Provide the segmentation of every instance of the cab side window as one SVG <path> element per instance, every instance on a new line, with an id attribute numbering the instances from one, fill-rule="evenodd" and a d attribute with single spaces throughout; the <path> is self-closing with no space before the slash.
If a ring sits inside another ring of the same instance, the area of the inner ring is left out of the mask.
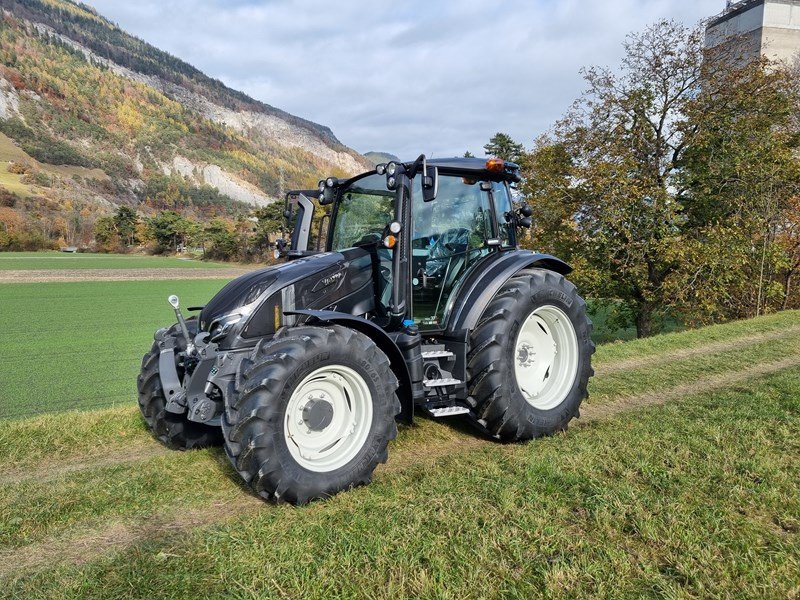
<path id="1" fill-rule="evenodd" d="M 498 237 L 503 247 L 513 246 L 515 242 L 512 215 L 513 207 L 511 197 L 507 185 L 501 182 L 492 182 L 492 195 L 497 215 L 498 231 Z"/>

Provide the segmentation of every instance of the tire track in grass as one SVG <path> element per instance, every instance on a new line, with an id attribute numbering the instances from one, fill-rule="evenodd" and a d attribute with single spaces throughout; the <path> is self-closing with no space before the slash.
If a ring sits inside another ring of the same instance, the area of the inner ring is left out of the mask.
<path id="1" fill-rule="evenodd" d="M 0 485 L 13 485 L 33 480 L 48 481 L 90 469 L 112 467 L 117 465 L 134 464 L 171 453 L 172 451 L 154 443 L 153 447 L 144 447 L 140 450 L 128 446 L 107 452 L 100 456 L 91 458 L 77 457 L 45 465 L 37 464 L 36 469 L 24 468 L 0 471 Z M 625 359 L 596 367 L 597 377 L 648 367 L 654 367 L 702 355 L 708 355 L 750 346 L 772 340 L 778 340 L 800 334 L 800 327 L 791 327 L 783 330 L 745 336 L 650 356 Z M 616 413 L 614 407 L 618 405 L 643 406 L 650 403 L 647 399 L 658 398 L 671 394 L 679 396 L 691 393 L 691 389 L 710 380 L 704 379 L 693 383 L 683 385 L 661 392 L 650 393 L 595 405 L 584 403 L 581 410 L 582 419 L 572 427 L 589 422 L 594 414 L 600 414 L 607 410 Z M 394 463 L 410 463 L 406 457 L 447 454 L 449 445 L 436 443 L 424 448 L 408 449 L 401 456 L 392 455 L 388 464 L 379 466 L 378 473 L 395 471 Z M 466 437 L 459 441 L 459 445 L 473 446 Z M 476 432 L 475 436 L 476 446 L 484 443 Z M 729 375 L 719 375 L 714 380 L 724 380 Z M 734 379 L 741 373 L 733 373 Z"/>
<path id="2" fill-rule="evenodd" d="M 212 504 L 201 509 L 175 509 L 152 514 L 145 517 L 87 531 L 78 524 L 60 535 L 9 551 L 0 551 L 0 579 L 12 579 L 32 571 L 40 571 L 64 565 L 79 566 L 146 542 L 173 540 L 195 528 L 215 525 L 231 519 L 275 508 L 251 494 L 244 493 L 229 502 Z M 596 406 L 586 406 L 577 428 L 596 422 L 611 419 L 621 414 L 647 407 L 661 405 L 686 397 L 712 392 L 800 366 L 800 356 L 792 356 L 780 360 L 762 364 L 740 371 L 727 373 L 676 386 L 663 391 L 633 396 Z M 517 445 L 500 446 L 489 441 L 456 432 L 454 437 L 435 440 L 429 445 L 423 443 L 411 448 L 404 448 L 386 465 L 381 465 L 376 472 L 378 478 L 433 464 L 459 450 L 469 452 L 488 447 L 516 449 Z M 80 534 L 69 535 L 77 530 Z"/>
<path id="3" fill-rule="evenodd" d="M 623 359 L 606 364 L 601 364 L 594 367 L 597 377 L 649 367 L 656 367 L 698 356 L 715 354 L 739 348 L 743 348 L 770 341 L 775 341 L 785 338 L 800 335 L 800 325 L 789 328 L 708 343 L 692 347 L 674 350 L 652 355 Z"/>
<path id="4" fill-rule="evenodd" d="M 178 510 L 152 514 L 138 520 L 127 522 L 116 522 L 105 527 L 82 530 L 80 534 L 70 536 L 71 530 L 60 536 L 49 538 L 45 541 L 31 544 L 12 551 L 0 551 L 0 580 L 13 579 L 30 572 L 40 571 L 62 565 L 80 566 L 135 545 L 144 541 L 168 541 L 193 528 L 219 522 L 255 512 L 268 506 L 259 499 L 250 495 L 242 495 L 230 501 L 212 503 L 201 509 Z"/>
<path id="5" fill-rule="evenodd" d="M 64 461 L 38 463 L 35 469 L 17 469 L 4 472 L 0 471 L 0 486 L 16 485 L 30 481 L 43 482 L 53 481 L 66 476 L 88 470 L 120 466 L 147 461 L 174 452 L 153 441 L 152 445 L 142 445 L 136 444 L 128 447 L 111 450 L 97 456 L 78 458 Z"/>
<path id="6" fill-rule="evenodd" d="M 620 414 L 647 407 L 662 405 L 681 398 L 719 390 L 729 388 L 752 379 L 763 377 L 796 367 L 800 367 L 800 355 L 796 355 L 768 363 L 762 363 L 750 368 L 738 371 L 730 371 L 717 375 L 704 378 L 662 390 L 625 397 L 621 397 L 612 401 L 594 405 L 585 403 L 581 408 L 581 417 L 576 426 L 615 417 Z"/>

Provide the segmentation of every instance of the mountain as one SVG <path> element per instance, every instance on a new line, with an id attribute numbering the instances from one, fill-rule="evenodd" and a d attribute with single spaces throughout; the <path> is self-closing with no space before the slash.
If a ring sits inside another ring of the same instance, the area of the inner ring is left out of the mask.
<path id="1" fill-rule="evenodd" d="M 401 160 L 396 156 L 387 152 L 372 151 L 370 152 L 364 153 L 364 157 L 374 166 L 383 163 Z"/>
<path id="2" fill-rule="evenodd" d="M 87 220 L 114 210 L 119 205 L 130 205 L 144 212 L 167 208 L 184 210 L 196 215 L 241 212 L 249 205 L 265 205 L 278 197 L 283 189 L 314 187 L 321 175 L 347 176 L 371 168 L 371 161 L 340 143 L 330 129 L 255 100 L 206 75 L 185 62 L 123 31 L 90 7 L 65 0 L 0 0 L 0 231 L 22 226 L 26 220 L 68 220 L 76 214 Z"/>

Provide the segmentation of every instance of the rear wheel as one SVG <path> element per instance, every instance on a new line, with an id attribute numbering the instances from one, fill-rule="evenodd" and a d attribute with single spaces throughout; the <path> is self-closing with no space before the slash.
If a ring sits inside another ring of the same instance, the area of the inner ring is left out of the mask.
<path id="1" fill-rule="evenodd" d="M 587 383 L 592 374 L 591 359 L 595 347 L 591 340 L 592 325 L 586 314 L 586 306 L 573 284 L 557 273 L 540 269 L 529 269 L 510 279 L 491 302 L 471 336 L 471 348 L 468 358 L 469 400 L 481 423 L 490 434 L 504 441 L 521 441 L 565 430 L 570 420 L 579 415 L 580 402 L 588 396 Z"/>
<path id="2" fill-rule="evenodd" d="M 159 373 L 159 363 L 160 349 L 156 341 L 148 353 L 143 357 L 141 371 L 137 379 L 140 410 L 145 421 L 155 437 L 162 443 L 171 448 L 179 450 L 219 445 L 223 442 L 220 427 L 214 427 L 188 420 L 185 414 L 177 414 L 166 411 L 166 400 Z M 186 374 L 177 354 L 186 350 L 186 343 L 177 324 L 168 329 L 167 335 L 176 339 L 175 360 L 179 378 L 183 381 Z M 197 318 L 191 318 L 186 321 L 191 336 L 198 332 Z"/>
<path id="3" fill-rule="evenodd" d="M 291 327 L 274 339 L 260 344 L 242 364 L 237 375 L 237 389 L 227 400 L 223 426 L 226 450 L 234 467 L 255 492 L 264 498 L 302 504 L 314 499 L 328 497 L 340 491 L 369 482 L 376 465 L 386 461 L 388 443 L 397 435 L 395 417 L 401 409 L 396 395 L 397 383 L 388 359 L 367 336 L 345 327 Z"/>

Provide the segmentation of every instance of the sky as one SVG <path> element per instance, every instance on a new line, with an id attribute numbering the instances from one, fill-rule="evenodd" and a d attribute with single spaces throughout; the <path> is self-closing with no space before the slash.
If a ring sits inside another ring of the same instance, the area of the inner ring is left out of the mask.
<path id="1" fill-rule="evenodd" d="M 613 67 L 620 61 L 625 36 L 665 17 L 693 25 L 725 8 L 724 0 L 409 0 L 403 2 L 340 0 L 184 0 L 169 2 L 161 0 L 88 0 L 99 12 L 129 32 L 199 68 L 208 75 L 263 102 L 331 128 L 341 142 L 361 152 L 388 151 L 408 160 L 423 152 L 430 156 L 459 156 L 468 150 L 481 157 L 484 143 L 500 130 L 528 147 L 564 113 L 584 89 L 580 68 L 593 65 Z"/>

